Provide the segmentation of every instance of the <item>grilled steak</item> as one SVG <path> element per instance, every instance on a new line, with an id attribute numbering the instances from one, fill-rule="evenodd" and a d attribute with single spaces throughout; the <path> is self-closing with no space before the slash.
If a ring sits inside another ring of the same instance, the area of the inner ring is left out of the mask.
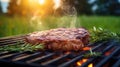
<path id="1" fill-rule="evenodd" d="M 33 44 L 37 44 L 41 43 L 45 45 L 45 49 L 55 50 L 70 51 L 72 50 L 75 51 L 81 50 L 82 47 L 88 44 L 89 40 L 89 35 L 88 31 L 83 28 L 56 28 L 58 29 L 53 29 L 44 31 L 36 32 L 30 34 L 26 37 L 26 41 L 29 43 Z"/>

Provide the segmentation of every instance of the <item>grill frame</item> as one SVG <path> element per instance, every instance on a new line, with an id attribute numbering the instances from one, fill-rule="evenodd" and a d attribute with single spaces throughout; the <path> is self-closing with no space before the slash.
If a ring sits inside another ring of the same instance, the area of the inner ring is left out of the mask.
<path id="1" fill-rule="evenodd" d="M 63 52 L 57 53 L 59 52 L 52 52 L 46 51 L 44 52 L 38 51 L 34 52 L 31 52 L 33 53 L 27 52 L 18 52 L 20 53 L 14 52 L 6 52 L 0 53 L 0 65 L 6 66 L 21 67 L 56 67 L 55 65 L 59 66 L 57 67 L 68 67 L 72 64 L 74 64 L 78 61 L 83 59 L 83 54 L 90 52 L 88 51 L 82 51 L 76 55 L 74 55 L 74 52 L 72 52 L 68 54 L 63 54 Z M 112 40 L 114 39 L 106 41 L 101 41 L 91 44 L 90 44 L 87 46 L 92 46 L 92 51 L 96 51 L 99 52 L 99 49 L 105 47 L 101 52 L 103 54 L 99 57 L 93 57 L 89 58 L 87 62 L 83 63 L 82 66 L 79 67 L 86 67 L 91 63 L 93 63 L 96 59 L 103 58 L 93 67 L 104 67 L 106 63 L 107 64 L 109 62 L 110 62 L 109 64 L 113 61 L 109 61 L 112 60 L 116 61 L 110 66 L 110 65 L 107 66 L 114 67 L 118 67 L 120 66 L 119 62 L 120 64 L 120 55 L 117 56 L 118 53 L 119 55 L 120 51 L 120 44 L 118 40 Z M 23 35 L 21 36 L 16 36 L 4 38 L 0 38 L 0 46 L 4 45 L 8 45 L 18 43 L 16 42 L 20 41 L 22 45 L 25 41 L 25 37 L 28 35 Z M 19 59 L 16 61 L 10 60 L 16 57 L 20 57 L 18 56 L 23 54 L 24 55 L 26 53 L 30 54 L 29 53 L 31 54 L 29 55 L 28 56 L 24 58 L 19 60 Z M 112 49 L 114 47 L 115 47 L 113 52 L 109 55 L 107 56 L 103 55 L 108 51 Z M 44 63 L 41 63 L 46 60 L 47 60 L 53 56 L 57 56 L 55 55 L 62 55 L 58 57 L 50 60 Z M 70 58 L 70 61 L 65 62 L 67 61 L 63 62 L 65 63 L 60 64 L 58 62 L 59 61 L 66 59 L 66 58 Z M 1 58 L 1 56 L 6 56 L 4 55 L 11 54 L 13 53 L 14 54 L 9 56 L 9 55 L 7 57 Z M 38 56 L 41 55 L 43 56 L 39 56 L 41 57 Z M 36 60 L 34 59 L 37 58 Z M 30 60 L 33 59 L 35 60 Z M 45 54 L 43 55 L 41 54 Z M 60 65 L 58 65 L 56 64 L 58 64 Z M 78 67 L 77 65 L 76 67 Z"/>

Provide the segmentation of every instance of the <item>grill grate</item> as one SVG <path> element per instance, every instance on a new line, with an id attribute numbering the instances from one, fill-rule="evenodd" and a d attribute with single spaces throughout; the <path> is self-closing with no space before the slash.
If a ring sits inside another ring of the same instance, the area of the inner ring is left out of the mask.
<path id="1" fill-rule="evenodd" d="M 76 53 L 74 52 L 64 53 L 66 52 L 58 52 L 44 51 L 28 52 L 29 51 L 21 52 L 1 52 L 0 55 L 0 65 L 6 66 L 23 67 L 57 67 L 55 66 L 60 67 L 91 67 L 89 66 L 90 64 L 94 65 L 92 67 L 119 67 L 120 65 L 120 43 L 116 40 L 108 40 L 110 41 L 105 41 L 97 42 L 93 44 L 89 44 L 88 46 L 92 47 L 92 51 L 100 52 L 103 54 L 99 57 L 93 57 L 87 58 L 87 61 L 81 65 L 79 65 L 75 64 L 79 61 L 84 59 L 83 53 L 84 54 L 90 52 L 88 51 L 81 51 Z M 0 46 L 4 45 L 8 45 L 17 43 L 19 41 L 23 42 L 21 43 L 22 45 L 25 41 L 24 39 L 26 35 L 24 36 L 18 36 L 5 38 L 1 38 L 0 41 Z"/>

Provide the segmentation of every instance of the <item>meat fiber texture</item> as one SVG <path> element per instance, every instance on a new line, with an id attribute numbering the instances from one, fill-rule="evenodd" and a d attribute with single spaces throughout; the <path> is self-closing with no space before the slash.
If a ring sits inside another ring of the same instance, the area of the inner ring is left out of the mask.
<path id="1" fill-rule="evenodd" d="M 26 36 L 26 41 L 29 43 L 34 44 L 32 45 L 39 44 L 44 44 L 45 48 L 45 49 L 52 50 L 68 51 L 76 51 L 81 50 L 81 48 L 88 44 L 89 40 L 89 33 L 86 29 L 82 28 L 55 28 L 57 29 L 53 29 L 44 31 L 34 32 L 27 35 L 29 36 Z"/>

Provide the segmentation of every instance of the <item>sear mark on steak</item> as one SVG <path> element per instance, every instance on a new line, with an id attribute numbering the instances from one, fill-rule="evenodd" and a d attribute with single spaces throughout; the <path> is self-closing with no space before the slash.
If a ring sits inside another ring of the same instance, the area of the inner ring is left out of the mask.
<path id="1" fill-rule="evenodd" d="M 26 37 L 26 41 L 29 43 L 33 44 L 33 45 L 42 43 L 43 44 L 45 45 L 45 49 L 53 50 L 68 51 L 76 51 L 81 50 L 81 48 L 88 44 L 89 40 L 89 33 L 86 29 L 82 28 L 56 28 L 58 29 L 54 29 L 43 31 L 31 33 Z"/>

